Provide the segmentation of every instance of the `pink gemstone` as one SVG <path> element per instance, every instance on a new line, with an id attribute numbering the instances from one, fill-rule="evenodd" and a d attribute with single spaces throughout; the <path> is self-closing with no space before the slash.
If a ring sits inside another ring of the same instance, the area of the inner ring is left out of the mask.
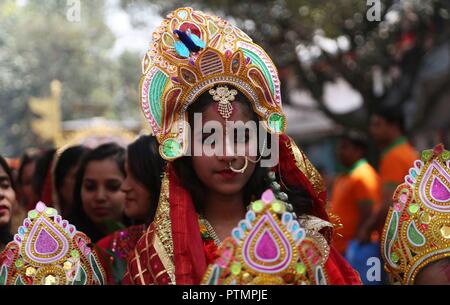
<path id="1" fill-rule="evenodd" d="M 406 177 L 406 181 L 410 184 L 414 184 L 414 183 L 410 177 L 408 177 L 410 176 Z"/>
<path id="2" fill-rule="evenodd" d="M 66 228 L 68 224 L 68 222 L 67 221 L 63 221 L 62 225 L 64 229 L 65 228 Z"/>
<path id="3" fill-rule="evenodd" d="M 39 201 L 36 206 L 36 210 L 39 212 L 43 212 L 45 210 L 46 206 L 45 204 L 40 201 Z"/>
<path id="4" fill-rule="evenodd" d="M 265 203 L 271 203 L 274 199 L 274 195 L 271 189 L 269 189 L 265 191 L 262 195 L 262 201 Z"/>
<path id="5" fill-rule="evenodd" d="M 395 203 L 394 206 L 394 210 L 398 212 L 401 212 L 402 208 L 402 207 L 399 203 Z"/>
<path id="6" fill-rule="evenodd" d="M 223 255 L 223 257 L 227 259 L 231 258 L 231 256 L 232 252 L 230 248 L 226 248 L 228 249 L 224 250 Z"/>
<path id="7" fill-rule="evenodd" d="M 255 248 L 256 253 L 258 257 L 264 260 L 271 260 L 276 258 L 279 254 L 279 249 L 277 246 L 276 242 L 271 234 L 267 231 L 265 231 L 262 236 L 258 241 Z"/>
<path id="8" fill-rule="evenodd" d="M 44 254 L 50 254 L 54 253 L 57 249 L 58 248 L 58 244 L 56 240 L 44 229 L 41 229 L 37 238 L 35 242 L 35 248 L 37 253 Z"/>
<path id="9" fill-rule="evenodd" d="M 226 267 L 226 263 L 224 259 L 220 257 L 219 257 L 216 262 L 221 268 L 225 268 Z"/>
<path id="10" fill-rule="evenodd" d="M 401 194 L 399 198 L 400 200 L 400 202 L 405 203 L 406 203 L 407 199 L 407 195 L 403 193 L 404 194 Z"/>
<path id="11" fill-rule="evenodd" d="M 421 169 L 422 166 L 420 161 L 417 160 L 415 163 L 415 167 L 419 169 Z"/>
<path id="12" fill-rule="evenodd" d="M 69 228 L 69 232 L 72 233 L 75 231 L 75 227 L 72 225 L 70 225 Z"/>
<path id="13" fill-rule="evenodd" d="M 431 193 L 434 198 L 440 201 L 446 201 L 450 200 L 450 191 L 441 181 L 439 177 L 435 176 L 433 179 L 431 190 Z"/>

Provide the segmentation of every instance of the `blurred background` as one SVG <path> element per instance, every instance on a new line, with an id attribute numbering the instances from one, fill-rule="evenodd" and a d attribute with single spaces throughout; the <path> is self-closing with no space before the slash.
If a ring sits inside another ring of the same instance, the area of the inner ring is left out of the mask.
<path id="1" fill-rule="evenodd" d="M 326 1 L 322 0 L 238 1 L 225 0 L 197 1 L 147 0 L 41 0 L 0 0 L 0 154 L 15 161 L 29 148 L 56 148 L 76 143 L 89 143 L 89 137 L 112 138 L 127 142 L 138 134 L 148 131 L 138 105 L 138 84 L 141 73 L 140 62 L 151 40 L 151 33 L 170 10 L 182 6 L 189 6 L 224 17 L 242 29 L 266 50 L 279 68 L 284 106 L 288 120 L 288 132 L 306 151 L 311 160 L 323 173 L 334 175 L 338 167 L 335 155 L 337 133 L 344 128 L 352 128 L 368 133 L 370 113 L 381 104 L 398 105 L 405 116 L 407 134 L 418 151 L 441 142 L 450 147 L 450 2 L 446 0 L 363 1 L 359 0 Z M 369 158 L 376 164 L 377 152 L 371 144 Z"/>

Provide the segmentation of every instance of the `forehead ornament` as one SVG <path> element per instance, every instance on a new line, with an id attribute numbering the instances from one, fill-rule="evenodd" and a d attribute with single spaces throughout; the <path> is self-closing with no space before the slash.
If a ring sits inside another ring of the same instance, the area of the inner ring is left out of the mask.
<path id="1" fill-rule="evenodd" d="M 213 98 L 213 100 L 219 103 L 218 110 L 220 114 L 224 119 L 228 119 L 231 115 L 233 110 L 233 105 L 232 107 L 231 101 L 234 101 L 237 94 L 237 90 L 233 89 L 229 90 L 227 86 L 219 86 L 215 89 L 211 89 L 210 88 L 209 93 Z"/>

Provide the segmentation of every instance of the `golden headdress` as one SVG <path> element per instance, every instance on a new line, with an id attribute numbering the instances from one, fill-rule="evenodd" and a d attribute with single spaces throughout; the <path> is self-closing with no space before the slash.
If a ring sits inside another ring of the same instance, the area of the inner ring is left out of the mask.
<path id="1" fill-rule="evenodd" d="M 140 85 L 140 100 L 143 112 L 160 144 L 160 152 L 163 158 L 170 161 L 186 154 L 188 147 L 188 126 L 186 110 L 201 94 L 217 85 L 230 85 L 242 92 L 252 102 L 252 107 L 270 133 L 283 133 L 286 127 L 284 114 L 281 107 L 280 83 L 276 68 L 272 61 L 262 48 L 257 45 L 242 31 L 221 18 L 204 14 L 191 8 L 180 8 L 170 13 L 153 34 L 150 49 L 145 55 L 142 66 L 142 75 Z"/>
<path id="2" fill-rule="evenodd" d="M 382 236 L 382 252 L 385 262 L 385 268 L 390 274 L 393 282 L 399 284 L 413 284 L 416 276 L 421 269 L 430 263 L 450 256 L 450 153 L 440 144 L 432 150 L 424 150 L 421 156 L 421 160 L 416 160 L 405 179 L 404 183 L 398 186 L 393 196 L 393 205 L 390 209 Z"/>
<path id="3" fill-rule="evenodd" d="M 328 243 L 322 235 L 316 231 L 308 229 L 302 225 L 294 214 L 288 211 L 285 203 L 277 199 L 270 189 L 263 193 L 262 198 L 252 203 L 244 219 L 240 221 L 237 227 L 232 230 L 231 237 L 225 239 L 218 250 L 219 257 L 208 268 L 203 279 L 203 284 L 222 285 L 233 284 L 280 285 L 284 284 L 313 285 L 319 285 L 328 284 L 325 266 L 330 251 Z"/>
<path id="4" fill-rule="evenodd" d="M 100 262 L 95 249 L 90 248 L 90 239 L 83 233 L 79 231 L 66 220 L 62 219 L 55 209 L 47 206 L 43 203 L 38 202 L 35 209 L 29 211 L 13 240 L 6 247 L 0 257 L 0 285 L 99 285 L 106 284 L 107 279 L 105 271 Z"/>

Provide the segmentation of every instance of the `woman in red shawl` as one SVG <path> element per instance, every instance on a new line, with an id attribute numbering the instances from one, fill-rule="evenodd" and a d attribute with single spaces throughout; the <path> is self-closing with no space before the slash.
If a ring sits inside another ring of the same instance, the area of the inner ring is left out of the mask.
<path id="1" fill-rule="evenodd" d="M 217 247 L 245 215 L 248 204 L 259 197 L 268 186 L 275 190 L 279 199 L 290 203 L 289 208 L 296 214 L 302 226 L 321 235 L 330 251 L 325 266 L 329 284 L 361 284 L 359 276 L 331 246 L 332 226 L 325 211 L 325 192 L 321 177 L 293 141 L 284 134 L 286 128 L 285 117 L 281 107 L 280 84 L 275 66 L 265 52 L 244 33 L 226 21 L 188 8 L 180 8 L 168 15 L 153 35 L 153 43 L 143 62 L 143 75 L 141 81 L 141 101 L 143 110 L 160 145 L 160 155 L 169 162 L 162 182 L 160 199 L 154 220 L 129 256 L 124 283 L 133 284 L 200 284 L 208 265 L 215 260 Z"/>

